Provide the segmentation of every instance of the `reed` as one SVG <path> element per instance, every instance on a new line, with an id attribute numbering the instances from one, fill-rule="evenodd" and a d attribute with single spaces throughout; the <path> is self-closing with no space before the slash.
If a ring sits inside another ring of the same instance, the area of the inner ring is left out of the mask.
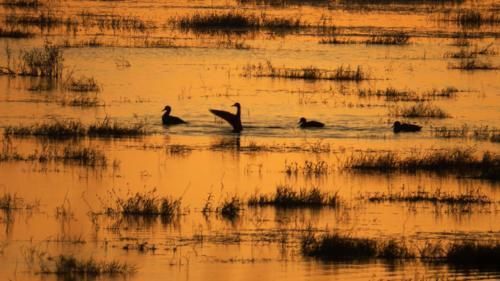
<path id="1" fill-rule="evenodd" d="M 449 118 L 451 117 L 447 112 L 440 108 L 436 106 L 429 103 L 419 102 L 415 104 L 407 107 L 402 106 L 398 106 L 392 107 L 389 111 L 389 115 L 397 117 L 414 118 L 439 118 L 437 119 Z"/>
<path id="2" fill-rule="evenodd" d="M 272 206 L 282 208 L 320 207 L 325 207 L 323 206 L 336 207 L 341 203 L 337 193 L 330 193 L 321 191 L 319 188 L 309 188 L 311 189 L 302 188 L 297 191 L 290 186 L 284 185 L 278 185 L 274 194 L 258 194 L 256 193 L 249 198 L 247 202 L 248 206 Z"/>

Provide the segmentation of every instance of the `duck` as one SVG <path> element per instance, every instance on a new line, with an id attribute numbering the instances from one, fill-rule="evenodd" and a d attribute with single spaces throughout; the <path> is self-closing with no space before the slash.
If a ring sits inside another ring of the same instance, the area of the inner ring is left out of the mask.
<path id="1" fill-rule="evenodd" d="M 418 125 L 406 123 L 402 123 L 398 121 L 397 121 L 395 122 L 394 123 L 392 127 L 394 132 L 394 133 L 405 132 L 417 132 L 421 130 L 422 128 L 423 127 Z"/>
<path id="2" fill-rule="evenodd" d="M 300 126 L 300 128 L 321 128 L 325 126 L 325 124 L 321 122 L 312 120 L 311 121 L 307 121 L 306 118 L 302 117 L 301 117 L 298 123 Z"/>
<path id="3" fill-rule="evenodd" d="M 233 132 L 238 133 L 240 133 L 243 129 L 243 127 L 241 121 L 241 107 L 240 103 L 236 102 L 232 106 L 236 107 L 236 112 L 235 114 L 230 112 L 221 110 L 213 109 L 209 109 L 210 112 L 218 117 L 222 118 L 223 119 L 229 123 L 232 127 L 233 128 Z"/>
<path id="4" fill-rule="evenodd" d="M 171 125 L 186 124 L 187 122 L 178 117 L 170 115 L 171 109 L 172 108 L 168 105 L 166 105 L 162 111 L 165 111 L 163 115 L 162 116 L 162 121 L 163 125 Z"/>

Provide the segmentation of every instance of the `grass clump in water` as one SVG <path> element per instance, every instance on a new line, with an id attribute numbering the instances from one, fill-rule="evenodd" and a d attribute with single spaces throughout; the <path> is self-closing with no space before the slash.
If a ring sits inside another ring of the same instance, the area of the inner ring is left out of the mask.
<path id="1" fill-rule="evenodd" d="M 233 220 L 239 217 L 241 212 L 243 209 L 241 201 L 237 196 L 231 196 L 233 197 L 226 198 L 220 205 L 216 210 L 221 216 L 230 220 Z"/>
<path id="2" fill-rule="evenodd" d="M 54 274 L 64 276 L 90 276 L 113 275 L 126 275 L 134 273 L 137 271 L 136 267 L 127 263 L 121 262 L 115 260 L 107 262 L 108 261 L 98 261 L 93 258 L 84 259 L 76 257 L 72 255 L 59 255 L 59 256 L 51 259 L 54 263 L 54 269 L 47 268 L 41 273 L 48 274 Z"/>
<path id="3" fill-rule="evenodd" d="M 102 89 L 101 88 L 95 78 L 82 76 L 78 78 L 75 78 L 71 76 L 69 77 L 68 77 L 64 84 L 64 88 L 67 90 L 77 92 L 98 92 Z"/>
<path id="4" fill-rule="evenodd" d="M 85 107 L 89 107 L 104 106 L 104 102 L 100 101 L 98 97 L 94 96 L 90 96 L 86 94 L 82 94 L 75 97 L 67 97 L 61 100 L 61 104 L 64 106 Z"/>
<path id="5" fill-rule="evenodd" d="M 403 189 L 399 192 L 379 193 L 369 194 L 364 197 L 369 201 L 378 203 L 381 202 L 410 202 L 408 203 L 421 202 L 451 204 L 489 204 L 493 201 L 485 195 L 481 193 L 479 189 L 470 188 L 463 192 L 458 194 L 453 194 L 441 191 L 439 188 L 432 192 L 427 191 L 420 187 L 415 191 L 410 191 Z"/>
<path id="6" fill-rule="evenodd" d="M 451 16 L 451 21 L 455 21 L 457 25 L 464 27 L 479 27 L 483 25 L 496 25 L 500 24 L 500 17 L 497 13 L 486 14 L 485 12 L 471 9 L 461 9 Z M 449 15 L 447 20 L 450 20 Z"/>
<path id="7" fill-rule="evenodd" d="M 478 140 L 496 142 L 500 142 L 500 130 L 487 126 L 471 127 L 466 124 L 461 127 L 447 128 L 449 127 L 438 127 L 432 128 L 431 132 L 433 136 L 441 138 L 468 138 Z"/>
<path id="8" fill-rule="evenodd" d="M 409 44 L 410 37 L 408 33 L 402 32 L 397 32 L 393 33 L 389 33 L 372 35 L 369 39 L 365 41 L 365 44 L 370 45 L 405 45 Z"/>
<path id="9" fill-rule="evenodd" d="M 341 235 L 337 233 L 329 234 L 324 234 L 320 236 L 316 236 L 311 233 L 307 233 L 301 240 L 301 249 L 304 256 L 314 257 L 329 260 L 354 260 L 375 258 L 377 255 L 377 244 L 375 240 L 364 238 L 357 238 Z"/>
<path id="10" fill-rule="evenodd" d="M 261 64 L 255 65 L 247 65 L 244 69 L 243 76 L 250 77 L 259 77 L 282 78 L 291 79 L 314 80 L 323 80 L 346 81 L 353 81 L 357 82 L 369 79 L 369 75 L 359 66 L 353 68 L 350 66 L 340 66 L 333 70 L 323 70 L 312 66 L 300 68 L 279 68 L 274 66 L 269 62 L 265 65 Z"/>
<path id="11" fill-rule="evenodd" d="M 35 8 L 42 6 L 42 4 L 40 0 L 3 0 L 1 4 L 9 7 L 24 8 L 32 9 Z"/>
<path id="12" fill-rule="evenodd" d="M 6 29 L 0 28 L 0 38 L 30 38 L 35 36 L 35 34 L 27 31 L 23 31 L 19 29 L 15 28 Z"/>
<path id="13" fill-rule="evenodd" d="M 127 194 L 127 197 L 121 198 L 115 194 L 114 207 L 106 207 L 106 214 L 119 214 L 127 216 L 159 217 L 160 216 L 164 218 L 173 218 L 173 217 L 181 214 L 181 198 L 177 199 L 173 199 L 168 197 L 162 197 L 157 195 L 157 189 L 153 189 L 142 193 L 138 192 L 134 194 Z"/>
<path id="14" fill-rule="evenodd" d="M 141 123 L 130 125 L 124 125 L 119 123 L 115 121 L 111 121 L 109 118 L 105 118 L 102 122 L 96 122 L 88 127 L 87 134 L 88 136 L 109 137 L 119 137 L 138 136 L 146 134 L 145 124 Z"/>
<path id="15" fill-rule="evenodd" d="M 86 128 L 81 122 L 69 120 L 57 120 L 50 122 L 46 123 L 42 123 L 29 126 L 7 126 L 4 131 L 4 135 L 9 136 L 38 136 L 52 138 L 64 138 L 81 137 L 86 135 Z"/>
<path id="16" fill-rule="evenodd" d="M 229 12 L 195 13 L 197 14 L 184 16 L 177 19 L 172 19 L 172 21 L 182 29 L 187 29 L 199 32 L 235 31 L 243 31 L 252 29 L 256 30 L 260 29 L 277 30 L 294 30 L 307 25 L 299 19 L 293 19 L 281 18 L 269 16 L 264 13 L 258 15 L 231 11 Z"/>
<path id="17" fill-rule="evenodd" d="M 8 66 L 3 69 L 2 74 L 28 76 L 41 77 L 53 79 L 61 78 L 62 74 L 64 57 L 61 48 L 47 43 L 41 48 L 33 48 L 29 50 L 21 50 L 16 69 L 10 69 L 10 60 L 11 52 L 10 48 L 6 47 Z"/>
<path id="18" fill-rule="evenodd" d="M 340 201 L 337 193 L 330 194 L 326 192 L 322 192 L 319 188 L 301 189 L 298 192 L 290 186 L 282 185 L 278 185 L 274 194 L 265 195 L 263 194 L 255 194 L 250 197 L 247 203 L 250 206 L 272 206 L 284 208 L 307 207 L 319 207 L 328 206 L 333 207 L 338 206 Z"/>
<path id="19" fill-rule="evenodd" d="M 491 267 L 500 268 L 500 264 L 498 262 L 500 259 L 500 242 L 495 242 L 493 241 L 489 243 L 464 240 L 466 241 L 457 241 L 453 243 L 448 247 L 445 258 L 446 262 L 457 265 L 464 266 Z"/>
<path id="20" fill-rule="evenodd" d="M 344 168 L 355 170 L 387 172 L 401 171 L 406 172 L 428 171 L 431 172 L 450 172 L 460 174 L 460 176 L 486 179 L 491 180 L 500 180 L 500 156 L 489 152 L 485 152 L 477 158 L 472 149 L 461 149 L 457 148 L 455 149 L 441 150 L 418 154 L 418 153 L 403 157 L 393 152 L 381 153 L 364 153 L 348 158 L 344 164 Z"/>
<path id="21" fill-rule="evenodd" d="M 482 62 L 476 59 L 472 58 L 467 58 L 465 59 L 461 59 L 459 63 L 457 64 L 450 64 L 449 67 L 451 69 L 456 69 L 468 71 L 481 70 L 497 70 L 500 68 L 496 66 L 495 67 L 492 63 L 486 62 Z"/>
<path id="22" fill-rule="evenodd" d="M 420 102 L 411 106 L 405 107 L 401 107 L 397 106 L 390 109 L 389 114 L 396 117 L 415 118 L 437 118 L 442 119 L 452 117 L 442 109 L 436 106 L 429 103 Z"/>

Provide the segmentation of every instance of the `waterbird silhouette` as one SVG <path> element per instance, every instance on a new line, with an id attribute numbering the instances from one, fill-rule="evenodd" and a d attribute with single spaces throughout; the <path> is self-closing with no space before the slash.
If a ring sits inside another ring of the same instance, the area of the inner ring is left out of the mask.
<path id="1" fill-rule="evenodd" d="M 307 121 L 306 119 L 307 118 L 301 117 L 298 123 L 300 126 L 300 128 L 321 128 L 325 126 L 325 124 L 324 123 L 312 120 L 311 121 Z"/>
<path id="2" fill-rule="evenodd" d="M 171 107 L 168 105 L 164 107 L 165 108 L 161 111 L 165 111 L 163 115 L 162 116 L 162 121 L 163 125 L 173 125 L 184 124 L 188 122 L 186 122 L 180 118 L 175 116 L 171 116 L 170 113 L 171 111 Z"/>
<path id="3" fill-rule="evenodd" d="M 406 123 L 402 123 L 398 121 L 397 121 L 395 122 L 394 123 L 392 127 L 394 132 L 394 133 L 405 132 L 416 132 L 420 131 L 422 127 L 418 125 Z"/>
<path id="4" fill-rule="evenodd" d="M 210 112 L 215 115 L 223 119 L 229 123 L 233 128 L 233 132 L 238 133 L 242 131 L 243 127 L 241 121 L 241 108 L 240 104 L 237 102 L 232 105 L 232 106 L 236 107 L 236 114 L 231 113 L 226 111 L 213 109 L 209 109 Z"/>

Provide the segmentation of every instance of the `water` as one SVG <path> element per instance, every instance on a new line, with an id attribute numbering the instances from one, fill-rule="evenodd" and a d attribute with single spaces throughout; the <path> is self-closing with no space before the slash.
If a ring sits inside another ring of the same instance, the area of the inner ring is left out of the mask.
<path id="1" fill-rule="evenodd" d="M 434 173 L 355 173 L 342 168 L 347 158 L 363 151 L 392 151 L 404 155 L 446 148 L 473 148 L 477 153 L 488 151 L 499 154 L 498 143 L 470 138 L 440 139 L 432 134 L 432 127 L 486 126 L 500 128 L 499 71 L 464 71 L 448 68 L 460 60 L 446 58 L 445 53 L 459 51 L 449 36 L 461 30 L 455 24 L 436 21 L 435 16 L 454 5 L 370 5 L 362 9 L 337 5 L 265 7 L 266 13 L 282 16 L 298 16 L 313 24 L 326 17 L 346 35 L 357 40 L 372 32 L 403 29 L 412 36 L 408 46 L 370 46 L 363 44 L 333 45 L 317 43 L 326 35 L 313 28 L 285 35 L 264 31 L 230 37 L 246 42 L 251 49 L 217 47 L 217 42 L 227 40 L 225 35 L 185 33 L 167 24 L 170 17 L 199 12 L 243 7 L 248 12 L 260 13 L 263 6 L 243 5 L 230 1 L 86 1 L 53 3 L 53 9 L 71 17 L 82 11 L 140 17 L 158 27 L 147 32 L 150 38 L 169 38 L 182 48 L 130 48 L 134 38 L 144 41 L 145 33 L 81 27 L 74 33 L 62 28 L 41 32 L 31 39 L 0 39 L 13 50 L 15 59 L 22 48 L 41 46 L 45 38 L 56 44 L 65 41 L 76 42 L 94 37 L 117 46 L 64 48 L 65 75 L 94 77 L 103 89 L 96 95 L 101 106 L 75 107 L 64 105 L 63 101 L 76 95 L 59 87 L 40 92 L 27 90 L 43 81 L 36 78 L 0 76 L 0 127 L 35 124 L 53 120 L 72 119 L 87 124 L 107 117 L 122 123 L 144 123 L 153 134 L 137 138 L 110 139 L 86 138 L 78 140 L 50 141 L 38 138 L 10 138 L 12 145 L 18 152 L 27 154 L 54 146 L 92 147 L 103 151 L 109 161 L 106 168 L 94 168 L 65 163 L 42 163 L 27 161 L 0 161 L 0 192 L 14 193 L 26 203 L 39 202 L 39 208 L 0 213 L 0 276 L 13 280 L 59 279 L 55 274 L 39 274 L 38 266 L 30 266 L 27 249 L 36 249 L 49 255 L 72 254 L 78 257 L 125 261 L 138 266 L 137 273 L 127 276 L 102 276 L 97 279 L 156 280 L 168 276 L 178 280 L 458 280 L 499 280 L 499 271 L 470 269 L 416 260 L 404 260 L 393 263 L 376 260 L 349 262 L 327 262 L 305 257 L 300 253 L 300 239 L 310 227 L 318 232 L 332 231 L 376 239 L 403 238 L 413 246 L 432 241 L 450 242 L 459 239 L 499 241 L 499 183 Z M 317 187 L 326 192 L 338 192 L 342 207 L 313 209 L 246 208 L 237 220 L 231 221 L 214 212 L 203 216 L 202 211 L 211 193 L 214 209 L 225 199 L 235 195 L 245 199 L 255 193 L 272 193 L 280 183 L 299 189 Z M 99 216 L 94 221 L 88 212 L 99 212 L 118 195 L 154 189 L 160 194 L 182 199 L 183 216 L 175 220 Z M 389 115 L 391 107 L 415 104 L 410 102 L 358 97 L 358 89 L 384 89 L 388 87 L 420 93 L 453 86 L 460 91 L 450 98 L 436 98 L 428 102 L 450 113 L 451 118 L 405 119 Z M 360 82 L 311 81 L 249 77 L 242 76 L 245 65 L 269 62 L 277 67 L 334 69 L 341 65 L 362 66 L 371 79 Z M 475 188 L 492 200 L 494 204 L 466 206 L 424 203 L 371 203 L 361 198 L 367 194 L 420 189 L 431 192 L 438 189 L 455 195 Z M 230 127 L 209 113 L 210 108 L 232 111 L 233 102 L 241 102 L 244 130 L 241 135 L 231 134 Z M 486 25 L 471 31 L 484 36 L 469 41 L 499 51 L 498 25 Z M 328 173 L 319 175 L 289 174 L 284 172 L 293 162 L 303 166 L 304 161 L 328 163 Z M 414 134 L 393 134 L 390 127 L 398 118 L 424 126 L 422 132 Z M 161 111 L 167 103 L 174 109 L 172 113 L 190 123 L 165 129 L 161 124 Z M 320 130 L 300 130 L 296 125 L 301 116 L 324 122 L 326 127 Z M 495 10 L 495 1 L 476 3 L 466 2 L 461 6 Z M 478 58 L 500 66 L 499 56 L 495 54 Z M 138 251 L 137 245 L 145 242 L 156 250 Z M 66 217 L 57 212 L 62 205 L 71 214 Z M 14 10 L 3 7 L 3 18 Z M 1 55 L 0 65 L 7 65 L 6 55 Z M 16 9 L 16 13 L 35 13 L 29 10 Z M 131 64 L 128 68 L 120 64 L 125 60 Z M 8 142 L 2 134 L 3 148 Z"/>

